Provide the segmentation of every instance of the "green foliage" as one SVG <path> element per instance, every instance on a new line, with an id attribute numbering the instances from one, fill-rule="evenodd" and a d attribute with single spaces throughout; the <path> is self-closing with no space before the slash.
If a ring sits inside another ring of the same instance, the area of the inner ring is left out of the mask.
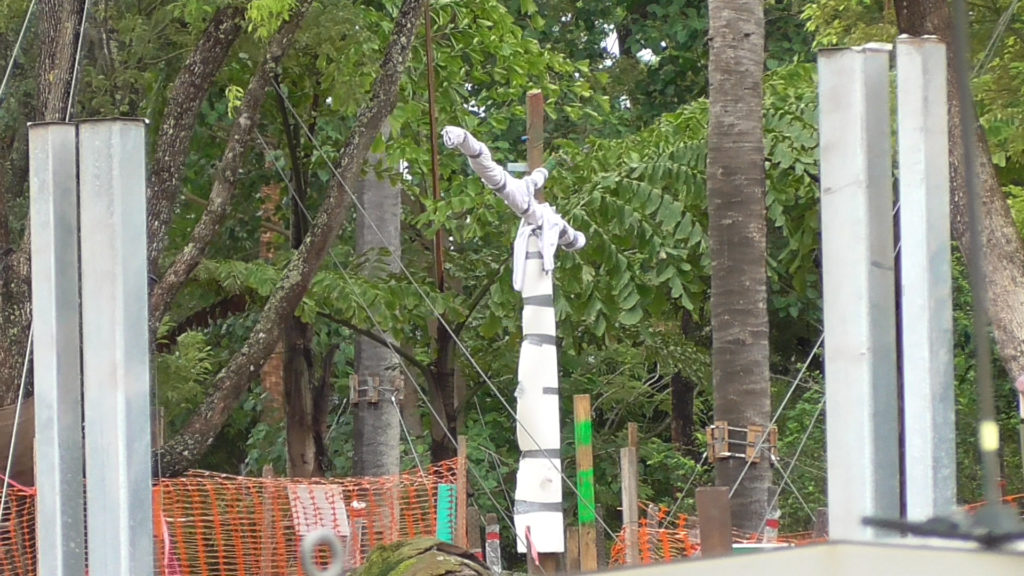
<path id="1" fill-rule="evenodd" d="M 257 38 L 268 39 L 288 17 L 296 5 L 296 0 L 252 0 L 248 3 L 246 15 L 249 31 L 254 33 Z"/>

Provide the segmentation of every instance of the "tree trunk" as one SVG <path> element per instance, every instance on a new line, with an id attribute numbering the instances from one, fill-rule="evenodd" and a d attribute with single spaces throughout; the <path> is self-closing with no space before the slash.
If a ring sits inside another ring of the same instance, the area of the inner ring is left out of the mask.
<path id="1" fill-rule="evenodd" d="M 694 440 L 694 398 L 697 386 L 695 381 L 685 376 L 680 371 L 672 374 L 670 382 L 671 388 L 671 436 L 673 444 L 679 447 L 681 453 L 692 458 L 697 451 Z"/>
<path id="2" fill-rule="evenodd" d="M 435 335 L 436 351 L 430 390 L 430 402 L 440 419 L 431 417 L 431 461 L 437 463 L 457 457 L 457 447 L 450 438 L 457 438 L 458 430 L 458 421 L 456 403 L 456 390 L 454 340 L 446 328 L 436 321 Z"/>
<path id="3" fill-rule="evenodd" d="M 423 12 L 426 0 L 405 0 L 396 18 L 390 41 L 383 58 L 369 98 L 361 108 L 353 127 L 340 153 L 337 168 L 339 178 L 334 179 L 305 240 L 286 267 L 278 284 L 269 298 L 249 338 L 212 382 L 210 394 L 178 435 L 165 445 L 158 455 L 168 475 L 181 474 L 203 455 L 236 406 L 244 397 L 249 384 L 276 345 L 283 323 L 292 316 L 345 221 L 351 203 L 341 183 L 358 179 L 366 155 L 377 134 L 396 105 L 398 89 Z"/>
<path id="4" fill-rule="evenodd" d="M 313 382 L 314 374 L 313 327 L 292 314 L 285 322 L 282 337 L 286 424 L 286 435 L 288 458 L 288 474 L 293 477 L 306 477 L 323 476 L 326 471 L 323 464 L 327 459 L 327 455 L 318 449 L 317 436 L 322 433 L 318 430 L 314 417 L 316 407 Z M 288 146 L 292 160 L 292 187 L 295 197 L 291 198 L 291 247 L 296 250 L 300 248 L 308 231 L 307 215 L 306 211 L 307 191 L 302 175 L 305 171 L 305 163 L 301 161 L 298 140 L 294 138 L 293 125 L 287 110 L 282 109 L 282 120 L 289 137 Z"/>
<path id="5" fill-rule="evenodd" d="M 362 476 L 381 476 L 398 474 L 400 470 L 401 415 L 398 402 L 403 380 L 398 357 L 388 348 L 360 335 L 356 340 L 355 370 L 359 387 L 354 405 L 354 474 Z M 371 279 L 379 277 L 382 270 L 397 272 L 400 268 L 392 257 L 401 258 L 401 190 L 390 183 L 386 174 L 378 176 L 377 170 L 384 168 L 384 157 L 372 154 L 368 172 L 357 188 L 358 197 L 366 212 L 357 216 L 356 249 L 359 254 L 376 251 L 386 266 L 376 266 L 372 263 L 366 267 L 366 274 Z M 377 399 L 367 400 L 361 392 L 365 390 L 372 393 L 372 387 L 378 387 L 376 391 Z"/>
<path id="6" fill-rule="evenodd" d="M 1019 284 L 1024 272 L 1024 246 L 992 162 L 983 128 L 977 124 L 967 136 L 975 138 L 978 146 L 977 169 L 983 199 L 984 260 L 983 265 L 987 279 L 991 323 L 999 356 L 1012 380 L 1024 376 L 1024 292 Z M 947 91 L 949 122 L 951 197 L 951 230 L 961 252 L 969 264 L 972 260 L 970 249 L 963 149 L 960 144 L 964 131 L 960 121 L 959 85 L 954 68 L 954 51 L 952 45 L 952 22 L 948 0 L 897 0 L 895 4 L 899 33 L 917 36 L 936 35 L 947 43 L 948 78 Z"/>
<path id="7" fill-rule="evenodd" d="M 727 421 L 730 427 L 767 426 L 771 418 L 766 273 L 765 183 L 762 105 L 762 76 L 764 64 L 764 31 L 763 8 L 760 0 L 710 0 L 709 120 L 707 178 L 711 265 L 712 358 L 716 420 Z M 759 529 L 767 511 L 767 493 L 773 477 L 767 457 L 743 472 L 747 462 L 741 457 L 716 461 L 716 484 L 731 487 L 739 483 L 731 499 L 733 526 L 748 533 Z M 742 445 L 733 445 L 732 452 L 743 452 Z M 747 435 L 739 433 L 744 442 Z"/>
<path id="8" fill-rule="evenodd" d="M 67 120 L 72 100 L 72 83 L 78 34 L 81 28 L 84 0 L 42 0 L 38 17 L 41 25 L 40 56 L 37 64 L 38 106 L 34 117 L 36 121 Z M 0 246 L 0 344 L 0 405 L 9 405 L 17 399 L 28 343 L 31 314 L 30 234 L 26 233 L 19 247 Z M 31 389 L 31 369 L 26 375 L 27 395 Z"/>

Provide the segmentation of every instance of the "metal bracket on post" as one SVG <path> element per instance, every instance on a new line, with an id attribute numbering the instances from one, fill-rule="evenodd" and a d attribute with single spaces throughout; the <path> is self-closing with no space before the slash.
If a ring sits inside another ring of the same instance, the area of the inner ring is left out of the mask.
<path id="1" fill-rule="evenodd" d="M 765 438 L 765 426 L 752 424 L 745 427 L 730 427 L 727 421 L 715 421 L 714 425 L 706 427 L 706 431 L 708 458 L 712 464 L 719 460 L 730 458 L 741 458 L 754 463 L 760 462 L 761 456 L 765 454 L 769 455 L 769 461 L 773 466 L 778 457 L 778 434 L 777 427 L 773 426 Z"/>
<path id="2" fill-rule="evenodd" d="M 355 405 L 361 402 L 377 403 L 382 400 L 390 401 L 392 394 L 396 401 L 404 398 L 404 377 L 399 374 L 383 376 L 367 376 L 351 375 L 349 379 L 349 396 L 351 405 Z"/>

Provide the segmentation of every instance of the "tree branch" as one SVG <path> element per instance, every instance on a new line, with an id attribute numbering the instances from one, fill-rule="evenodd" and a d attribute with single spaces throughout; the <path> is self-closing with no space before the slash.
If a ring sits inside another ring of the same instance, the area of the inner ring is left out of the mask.
<path id="1" fill-rule="evenodd" d="M 392 349 L 395 353 L 422 373 L 429 380 L 432 376 L 430 368 L 424 363 L 416 358 L 414 353 L 403 348 L 399 344 L 376 332 L 358 326 L 348 320 L 325 313 L 319 313 L 320 317 L 343 326 L 359 335 L 367 338 L 382 346 Z"/>
<path id="2" fill-rule="evenodd" d="M 210 385 L 213 390 L 179 434 L 157 453 L 164 471 L 173 476 L 183 473 L 203 455 L 232 412 L 245 396 L 249 383 L 254 379 L 276 344 L 281 327 L 294 312 L 310 285 L 349 213 L 350 197 L 343 188 L 344 182 L 358 179 L 365 158 L 378 132 L 396 105 L 398 89 L 427 0 L 405 0 L 397 16 L 391 39 L 385 53 L 369 99 L 361 108 L 353 128 L 340 155 L 337 177 L 333 182 L 304 242 L 289 263 L 247 341 Z"/>
<path id="3" fill-rule="evenodd" d="M 149 272 L 156 276 L 159 259 L 167 243 L 167 234 L 173 215 L 177 196 L 181 188 L 185 162 L 189 152 L 198 112 L 213 81 L 223 65 L 233 45 L 243 30 L 244 8 L 235 6 L 222 8 L 215 13 L 196 46 L 180 71 L 170 92 L 162 123 L 158 134 L 147 194 L 147 230 L 148 242 L 147 255 Z"/>
<path id="4" fill-rule="evenodd" d="M 218 167 L 208 206 L 193 231 L 189 242 L 179 254 L 151 294 L 149 325 L 151 337 L 155 333 L 172 300 L 201 261 L 228 214 L 241 172 L 241 168 L 254 128 L 259 122 L 261 110 L 273 73 L 277 69 L 313 0 L 305 0 L 296 7 L 290 19 L 282 25 L 270 42 L 264 60 L 251 79 L 230 134 L 226 147 Z"/>

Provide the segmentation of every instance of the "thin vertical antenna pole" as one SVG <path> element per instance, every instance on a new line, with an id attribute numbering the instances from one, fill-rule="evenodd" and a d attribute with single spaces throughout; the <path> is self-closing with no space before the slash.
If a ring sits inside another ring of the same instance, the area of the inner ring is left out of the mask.
<path id="1" fill-rule="evenodd" d="M 85 571 L 85 511 L 84 507 L 81 372 L 78 247 L 78 206 L 76 129 L 73 124 L 47 122 L 29 125 L 30 213 L 31 235 L 35 409 L 38 573 L 59 576 L 81 576 Z"/>
<path id="2" fill-rule="evenodd" d="M 867 516 L 899 517 L 899 470 L 895 308 L 889 96 L 889 49 L 865 48 L 824 50 L 818 54 L 819 82 L 824 324 L 827 430 L 828 488 L 831 537 L 846 540 L 872 540 L 879 536 L 875 529 L 861 524 Z"/>
<path id="3" fill-rule="evenodd" d="M 441 202 L 440 184 L 439 151 L 437 139 L 437 119 L 436 86 L 434 63 L 433 38 L 432 31 L 431 4 L 429 0 L 425 3 L 424 10 L 427 78 L 428 82 L 428 100 L 430 135 L 432 182 L 433 197 L 435 202 Z M 435 234 L 434 246 L 435 280 L 439 292 L 445 292 L 444 263 L 444 241 L 445 231 L 442 226 Z"/>
<path id="4" fill-rule="evenodd" d="M 956 497 L 955 402 L 953 384 L 953 338 L 951 242 L 950 226 L 946 46 L 938 37 L 919 38 L 901 37 L 896 42 L 900 201 L 902 320 L 905 445 L 905 490 L 908 520 L 921 521 L 952 512 Z"/>
<path id="5" fill-rule="evenodd" d="M 87 120 L 78 124 L 81 191 L 81 250 L 84 390 L 89 572 L 109 576 L 133 576 L 152 572 L 154 555 L 152 532 L 150 382 L 147 327 L 148 323 L 145 182 L 145 121 L 136 119 Z"/>
<path id="6" fill-rule="evenodd" d="M 964 156 L 964 167 L 969 233 L 969 277 L 971 286 L 976 378 L 978 389 L 979 423 L 978 438 L 981 455 L 985 499 L 994 505 L 1000 501 L 1000 491 L 998 486 L 999 464 L 998 457 L 999 443 L 999 431 L 995 416 L 994 391 L 992 380 L 992 357 L 988 331 L 989 325 L 987 283 L 984 265 L 985 257 L 982 221 L 984 214 L 977 173 L 977 126 L 974 114 L 974 101 L 970 87 L 970 77 L 967 9 L 965 0 L 953 0 L 953 34 L 954 64 L 960 103 L 961 143 Z"/>

